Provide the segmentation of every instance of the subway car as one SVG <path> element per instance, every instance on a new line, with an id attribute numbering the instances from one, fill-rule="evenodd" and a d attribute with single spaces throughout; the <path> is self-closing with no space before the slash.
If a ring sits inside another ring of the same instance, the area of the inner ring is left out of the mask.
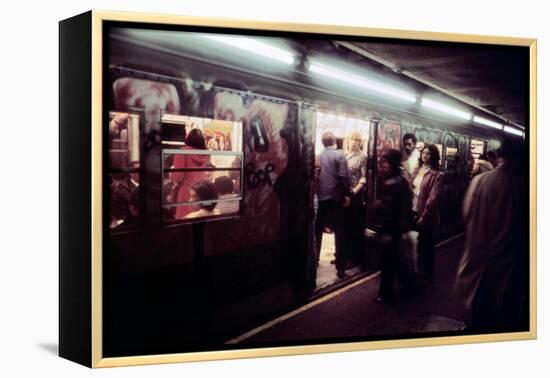
<path id="1" fill-rule="evenodd" d="M 424 143 L 436 144 L 441 154 L 441 166 L 444 173 L 444 190 L 439 204 L 442 221 L 439 237 L 440 241 L 461 233 L 461 200 L 469 182 L 472 158 L 498 148 L 501 130 L 472 123 L 471 119 L 450 116 L 421 106 L 414 92 L 464 109 L 464 105 L 423 84 L 407 78 L 349 48 L 351 39 L 343 42 L 330 37 L 287 33 L 274 37 L 258 32 L 252 36 L 243 31 L 181 30 L 167 28 L 155 30 L 143 25 L 110 28 L 106 39 L 109 70 L 104 79 L 108 110 L 105 116 L 104 143 L 109 146 L 103 164 L 110 180 L 104 183 L 106 212 L 110 218 L 105 235 L 104 278 L 104 356 L 117 356 L 217 349 L 238 335 L 347 282 L 335 279 L 320 285 L 314 243 L 314 157 L 322 151 L 321 134 L 330 130 L 337 136 L 339 148 L 347 152 L 351 132 L 359 132 L 364 140 L 362 148 L 367 157 L 367 210 L 379 193 L 377 160 L 388 149 L 400 149 L 405 133 L 415 134 L 419 149 Z M 366 271 L 376 270 L 375 251 L 365 248 Z M 195 148 L 189 140 L 200 134 L 203 146 Z M 218 191 L 215 196 L 202 195 L 215 185 Z M 360 268 L 349 280 L 366 273 Z"/>

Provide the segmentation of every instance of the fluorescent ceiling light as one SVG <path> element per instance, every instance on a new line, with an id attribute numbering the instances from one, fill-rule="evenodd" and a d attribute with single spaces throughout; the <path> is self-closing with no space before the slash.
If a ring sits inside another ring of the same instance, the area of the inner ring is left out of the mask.
<path id="1" fill-rule="evenodd" d="M 475 116 L 474 115 L 473 121 L 477 123 L 485 125 L 491 127 L 501 130 L 502 130 L 503 126 L 503 125 L 484 118 L 483 117 Z"/>
<path id="2" fill-rule="evenodd" d="M 467 120 L 471 120 L 471 114 L 469 113 L 452 107 L 429 99 L 423 98 L 421 104 L 421 105 L 437 111 L 441 112 L 461 118 Z"/>
<path id="3" fill-rule="evenodd" d="M 523 131 L 520 130 L 509 126 L 504 126 L 504 131 L 506 132 L 520 136 L 522 136 L 524 135 Z"/>
<path id="4" fill-rule="evenodd" d="M 348 72 L 342 71 L 333 67 L 315 62 L 311 62 L 309 66 L 309 71 L 328 77 L 335 79 L 357 86 L 371 90 L 407 102 L 412 103 L 416 102 L 417 98 L 415 94 L 388 86 L 379 82 L 371 80 L 365 78 Z"/>
<path id="5" fill-rule="evenodd" d="M 270 45 L 252 38 L 246 37 L 223 36 L 219 35 L 204 35 L 204 37 L 213 40 L 259 55 L 266 57 L 291 65 L 294 63 L 294 55 L 290 52 L 280 48 L 276 47 Z"/>

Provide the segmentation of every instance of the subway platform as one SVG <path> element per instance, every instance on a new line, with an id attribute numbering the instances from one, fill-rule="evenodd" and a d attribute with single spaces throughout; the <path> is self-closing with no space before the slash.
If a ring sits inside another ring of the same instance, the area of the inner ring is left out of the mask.
<path id="1" fill-rule="evenodd" d="M 464 238 L 462 234 L 439 243 L 436 247 L 436 255 L 434 283 L 411 294 L 398 293 L 398 299 L 395 304 L 386 304 L 374 303 L 373 299 L 377 297 L 380 277 L 380 273 L 376 272 L 360 277 L 342 287 L 315 299 L 303 306 L 262 325 L 226 342 L 226 344 L 250 345 L 265 345 L 283 343 L 303 343 L 327 340 L 371 340 L 419 334 L 432 335 L 438 333 L 459 332 L 464 329 L 466 315 L 453 294 L 453 286 L 463 249 Z"/>

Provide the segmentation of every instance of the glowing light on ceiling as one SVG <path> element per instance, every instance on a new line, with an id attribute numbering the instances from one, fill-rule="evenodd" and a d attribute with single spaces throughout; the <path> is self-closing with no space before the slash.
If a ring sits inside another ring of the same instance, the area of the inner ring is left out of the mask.
<path id="1" fill-rule="evenodd" d="M 454 108 L 445 104 L 440 103 L 423 97 L 421 104 L 423 106 L 439 112 L 445 113 L 466 120 L 470 120 L 472 116 L 471 113 Z"/>
<path id="2" fill-rule="evenodd" d="M 293 54 L 286 50 L 279 48 L 249 37 L 240 37 L 220 35 L 204 35 L 204 37 L 209 39 L 259 55 L 265 57 L 290 65 L 294 64 L 295 58 Z"/>
<path id="3" fill-rule="evenodd" d="M 523 130 L 522 132 L 521 130 L 508 126 L 504 126 L 504 131 L 512 134 L 520 136 L 524 136 Z"/>
<path id="4" fill-rule="evenodd" d="M 503 125 L 499 123 L 486 119 L 482 117 L 476 116 L 474 116 L 473 121 L 477 123 L 481 124 L 494 128 L 501 130 L 503 129 Z"/>
<path id="5" fill-rule="evenodd" d="M 312 72 L 327 77 L 351 84 L 352 85 L 360 87 L 407 102 L 413 103 L 417 101 L 417 97 L 415 94 L 389 86 L 385 84 L 357 75 L 323 64 L 316 62 L 311 62 L 308 69 Z"/>

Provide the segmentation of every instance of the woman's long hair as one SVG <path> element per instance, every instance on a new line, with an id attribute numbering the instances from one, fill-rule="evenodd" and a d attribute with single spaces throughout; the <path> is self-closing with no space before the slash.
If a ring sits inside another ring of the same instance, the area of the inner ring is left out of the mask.
<path id="1" fill-rule="evenodd" d="M 186 144 L 196 149 L 203 149 L 203 150 L 207 149 L 204 137 L 201 130 L 196 128 L 191 130 L 188 134 L 186 138 Z"/>
<path id="2" fill-rule="evenodd" d="M 423 164 L 422 157 L 422 153 L 426 148 L 429 150 L 430 154 L 430 160 L 429 164 L 432 169 L 439 170 L 440 168 L 440 156 L 439 149 L 433 144 L 428 144 L 426 143 L 422 149 L 420 154 L 419 161 L 419 166 L 420 168 Z"/>

